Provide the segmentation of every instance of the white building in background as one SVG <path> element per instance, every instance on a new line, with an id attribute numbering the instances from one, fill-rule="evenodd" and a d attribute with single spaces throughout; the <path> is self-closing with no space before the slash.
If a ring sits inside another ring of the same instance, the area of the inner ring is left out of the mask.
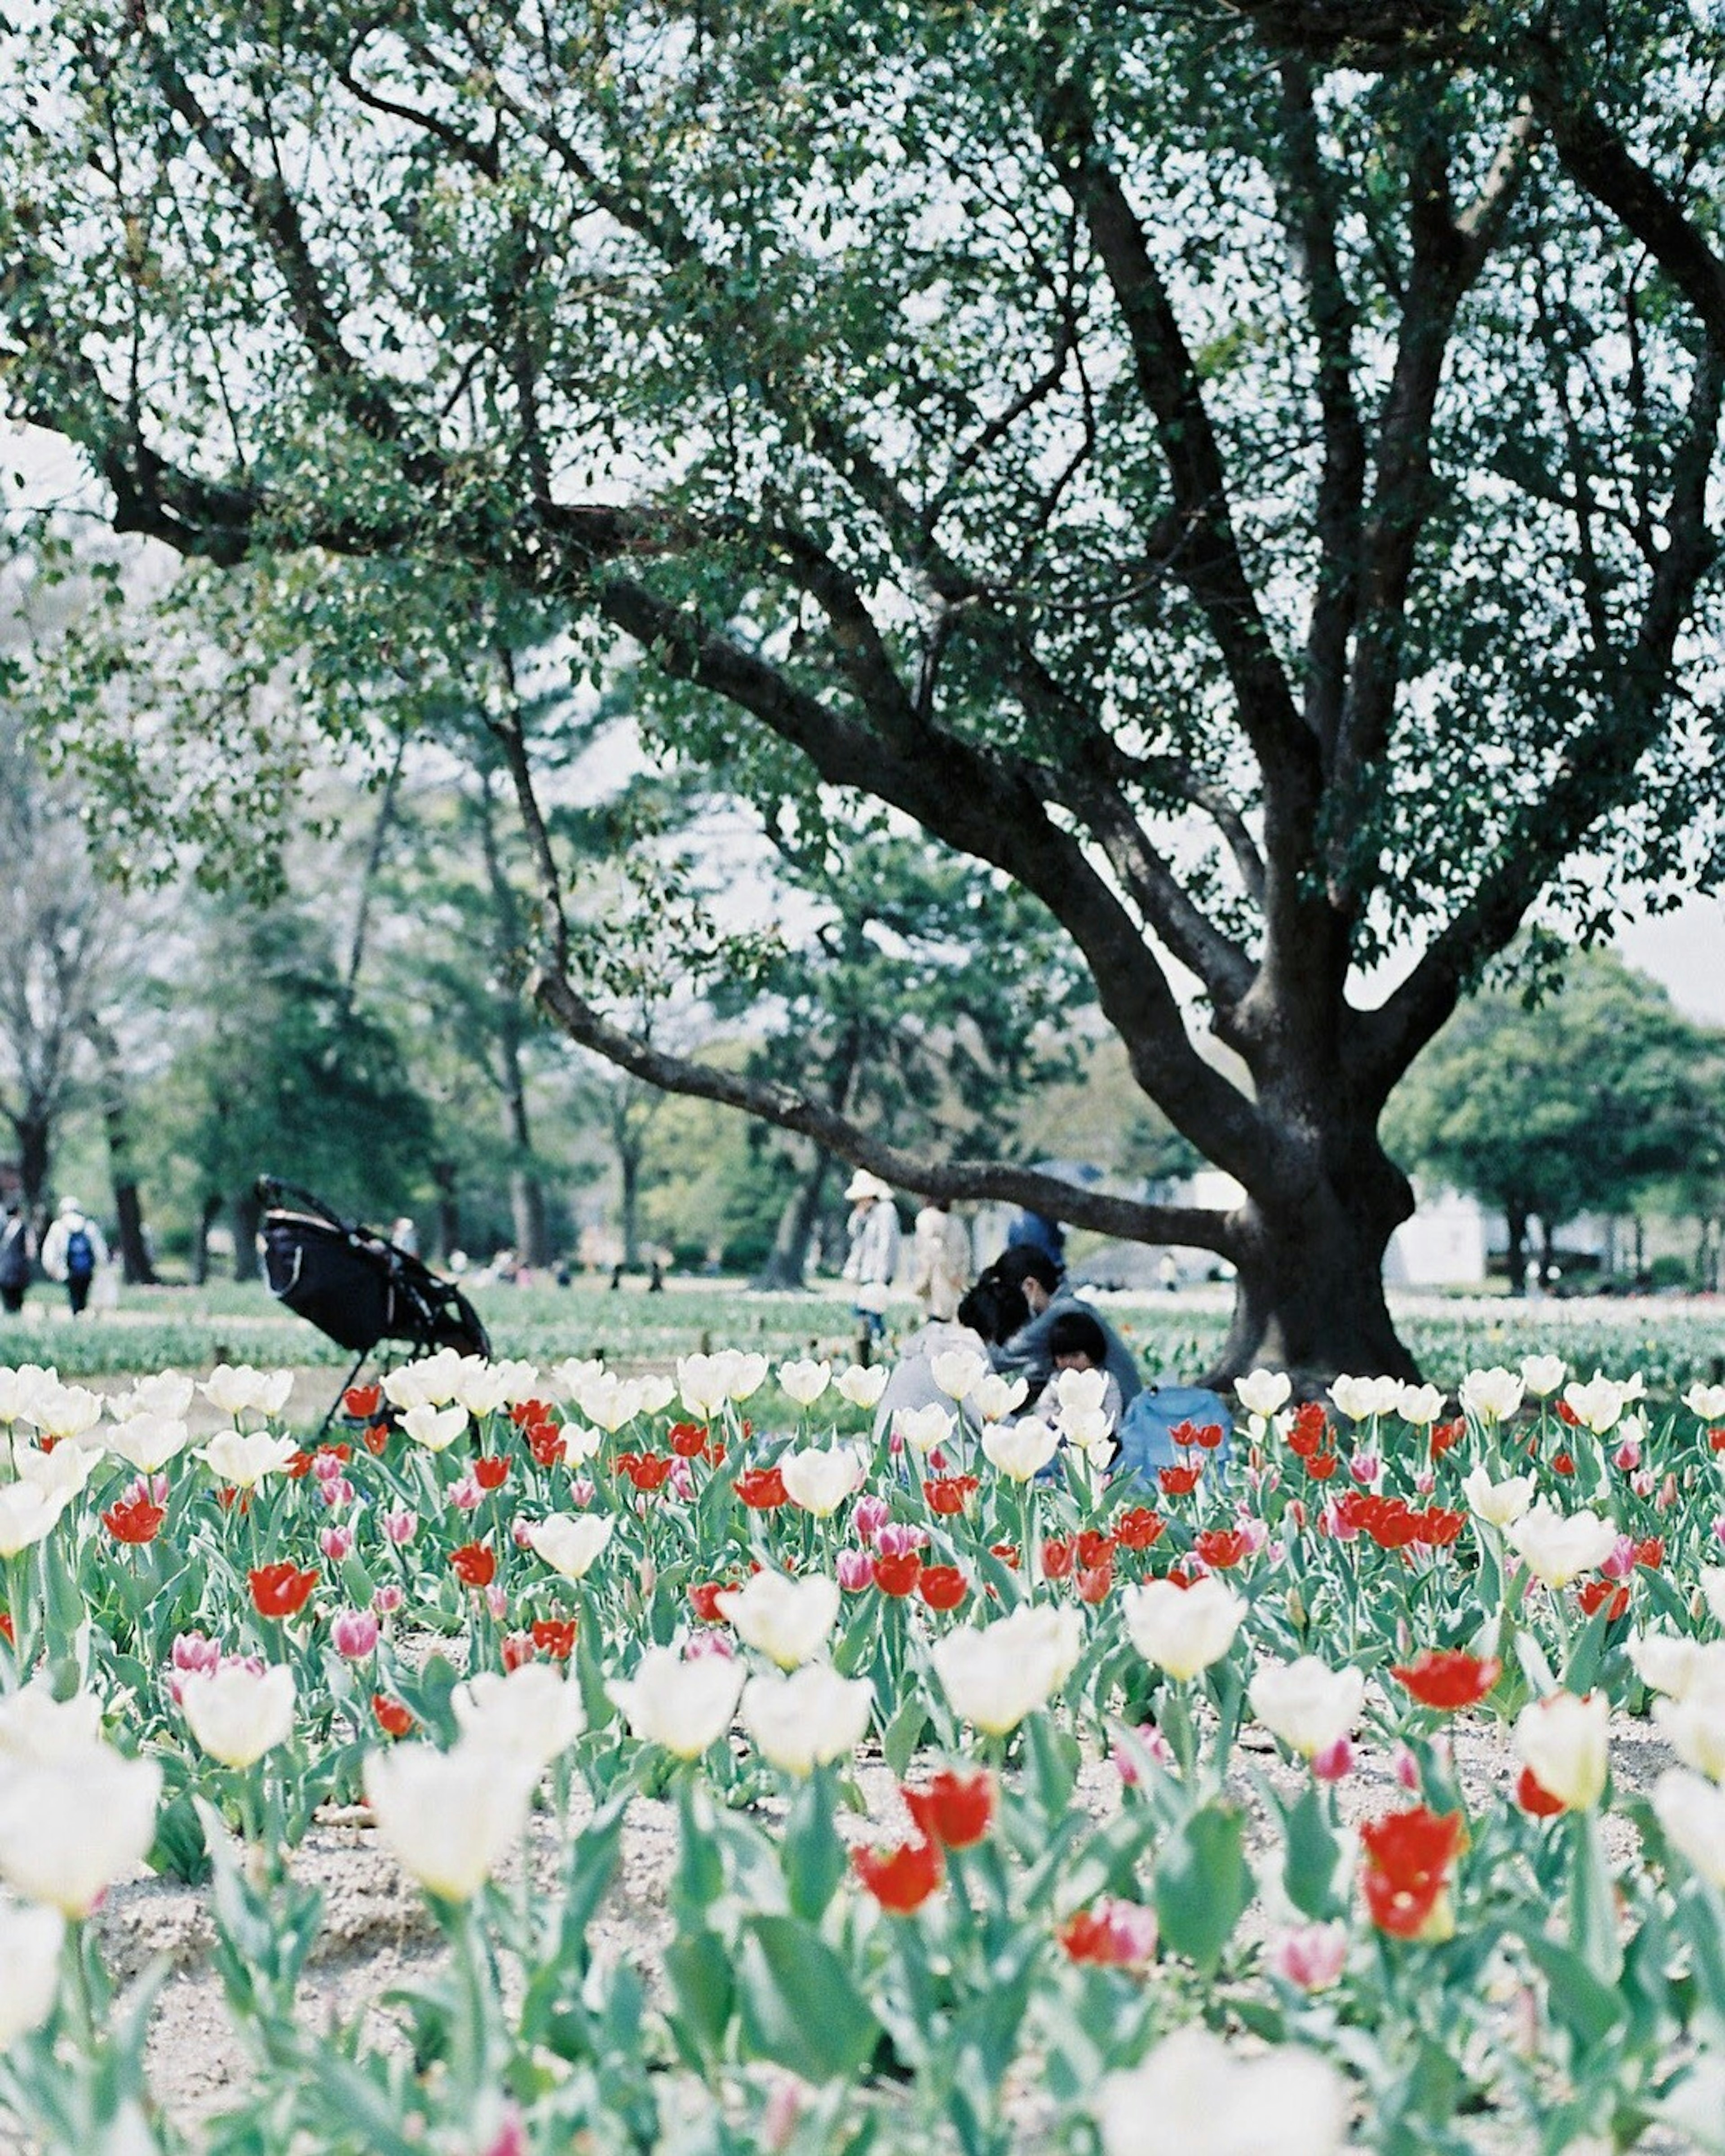
<path id="1" fill-rule="evenodd" d="M 1445 1189 L 1431 1194 L 1419 1194 L 1415 1214 L 1394 1230 L 1385 1257 L 1384 1279 L 1389 1286 L 1411 1287 L 1476 1286 L 1486 1280 L 1491 1226 L 1497 1223 L 1497 1241 L 1502 1244 L 1501 1217 L 1489 1214 L 1476 1199 Z"/>

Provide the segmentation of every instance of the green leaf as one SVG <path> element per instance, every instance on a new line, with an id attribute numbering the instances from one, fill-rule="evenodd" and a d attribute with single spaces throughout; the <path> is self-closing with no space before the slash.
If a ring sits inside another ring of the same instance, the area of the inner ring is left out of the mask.
<path id="1" fill-rule="evenodd" d="M 834 1826 L 831 1770 L 819 1768 L 800 1784 L 792 1799 L 781 1847 L 781 1861 L 792 1911 L 812 1922 L 819 1922 L 848 1869 L 846 1851 Z"/>
<path id="2" fill-rule="evenodd" d="M 1342 1844 L 1327 1821 L 1317 1781 L 1309 1779 L 1299 1799 L 1282 1814 L 1286 1846 L 1282 1880 L 1289 1897 L 1297 1909 L 1314 1919 L 1325 1920 L 1337 1913 L 1339 1902 L 1335 1882 L 1343 1856 Z"/>
<path id="3" fill-rule="evenodd" d="M 1552 2010 L 1574 2036 L 1579 2053 L 1584 2053 L 1598 2045 L 1626 2018 L 1624 2002 L 1615 1989 L 1599 1978 L 1581 1955 L 1549 1939 L 1531 1926 L 1520 1933 L 1530 1957 L 1545 1978 Z"/>
<path id="4" fill-rule="evenodd" d="M 813 2082 L 823 2083 L 855 2076 L 872 2055 L 880 2033 L 880 2025 L 845 1964 L 812 1927 L 791 1916 L 753 1918 L 739 1941 L 736 1967 L 742 2033 L 746 2056 L 774 2062 Z"/>
<path id="5" fill-rule="evenodd" d="M 1213 1970 L 1240 1917 L 1253 1897 L 1255 1881 L 1245 1854 L 1245 1824 L 1238 1808 L 1218 1803 L 1204 1806 L 1183 1823 L 1165 1845 L 1155 1874 L 1155 1905 L 1163 1941 L 1206 1974 Z"/>
<path id="6" fill-rule="evenodd" d="M 910 1690 L 885 1732 L 882 1748 L 887 1764 L 896 1779 L 904 1779 L 927 1722 L 927 1716 L 920 1696 Z"/>
<path id="7" fill-rule="evenodd" d="M 731 1956 L 721 1939 L 710 1929 L 679 1935 L 665 1951 L 664 1969 L 675 2003 L 670 2025 L 680 2053 L 696 2071 L 709 2071 L 722 2056 L 726 2032 L 734 2009 L 736 1990 Z"/>

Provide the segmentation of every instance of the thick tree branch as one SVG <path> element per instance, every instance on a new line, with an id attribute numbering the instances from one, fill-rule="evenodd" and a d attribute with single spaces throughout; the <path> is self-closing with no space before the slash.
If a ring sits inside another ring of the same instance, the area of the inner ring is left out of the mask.
<path id="1" fill-rule="evenodd" d="M 752 712 L 783 740 L 802 751 L 828 783 L 862 789 L 892 803 L 958 850 L 1000 866 L 1050 907 L 1086 956 L 1104 1010 L 1127 1044 L 1136 1078 L 1185 1133 L 1243 1182 L 1274 1172 L 1266 1135 L 1254 1106 L 1194 1049 L 1172 992 L 1136 923 L 1085 857 L 1081 846 L 1050 822 L 1039 773 L 983 754 L 957 737 L 931 728 L 915 754 L 894 747 L 794 686 L 763 660 L 633 580 L 609 578 L 598 588 L 601 612 L 651 651 L 662 669 Z"/>
<path id="2" fill-rule="evenodd" d="M 1362 1014 L 1356 1025 L 1360 1080 L 1368 1096 L 1381 1101 L 1451 1013 L 1481 963 L 1508 945 L 1539 892 L 1599 820 L 1623 801 L 1639 761 L 1658 738 L 1670 703 L 1672 654 L 1700 583 L 1720 557 L 1721 539 L 1706 523 L 1707 490 L 1725 393 L 1725 353 L 1707 352 L 1698 362 L 1692 382 L 1686 433 L 1676 457 L 1665 547 L 1651 583 L 1635 643 L 1601 683 L 1602 716 L 1574 738 L 1552 784 L 1512 819 L 1473 894 L 1433 940 L 1411 974 L 1376 1012 Z"/>
<path id="3" fill-rule="evenodd" d="M 529 977 L 529 992 L 567 1036 L 654 1086 L 722 1104 L 812 1139 L 824 1149 L 883 1177 L 894 1186 L 938 1199 L 999 1201 L 1015 1204 L 1080 1227 L 1136 1241 L 1171 1243 L 1229 1255 L 1235 1246 L 1231 1217 L 1209 1209 L 1155 1206 L 1081 1188 L 1029 1168 L 995 1161 L 931 1162 L 891 1147 L 821 1101 L 793 1088 L 667 1053 L 614 1025 L 577 993 L 565 975 L 545 968 Z"/>

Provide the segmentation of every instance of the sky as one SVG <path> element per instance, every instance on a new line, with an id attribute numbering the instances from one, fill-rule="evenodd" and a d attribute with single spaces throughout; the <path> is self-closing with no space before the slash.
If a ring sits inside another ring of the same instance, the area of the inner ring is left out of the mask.
<path id="1" fill-rule="evenodd" d="M 1625 959 L 1664 984 L 1681 1011 L 1697 1020 L 1725 1026 L 1725 899 L 1695 899 L 1671 913 L 1626 921 L 1616 941 Z M 34 429 L 0 428 L 0 480 L 12 504 L 89 499 L 89 480 L 76 453 L 61 439 Z M 5 480 L 9 470 L 20 475 L 21 486 Z"/>

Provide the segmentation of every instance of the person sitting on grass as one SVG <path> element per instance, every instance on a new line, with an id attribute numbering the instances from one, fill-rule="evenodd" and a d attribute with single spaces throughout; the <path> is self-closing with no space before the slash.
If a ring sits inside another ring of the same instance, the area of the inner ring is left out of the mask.
<path id="1" fill-rule="evenodd" d="M 1057 1308 L 1047 1332 L 1046 1344 L 1053 1374 L 1029 1412 L 1050 1423 L 1057 1422 L 1062 1406 L 1077 1399 L 1106 1416 L 1110 1435 L 1117 1427 L 1124 1408 L 1119 1383 L 1107 1367 L 1107 1337 L 1100 1322 L 1090 1312 L 1070 1305 Z M 1101 1383 L 1094 1388 L 1062 1388 L 1062 1377 L 1068 1372 L 1096 1372 Z"/>
<path id="2" fill-rule="evenodd" d="M 875 1414 L 874 1434 L 876 1443 L 890 1431 L 896 1413 L 938 1405 L 960 1415 L 973 1435 L 980 1429 L 980 1419 L 967 1403 L 963 1409 L 935 1381 L 932 1360 L 942 1353 L 967 1352 L 986 1362 L 1001 1342 L 1027 1322 L 1029 1310 L 1019 1289 L 985 1275 L 963 1296 L 952 1320 L 932 1322 L 906 1342 L 903 1353 L 893 1367 Z"/>
<path id="3" fill-rule="evenodd" d="M 1007 1249 L 984 1273 L 983 1279 L 995 1278 L 1019 1290 L 1029 1308 L 1029 1319 L 992 1354 L 995 1368 L 1007 1375 L 1023 1374 L 1032 1399 L 1039 1398 L 1055 1373 L 1048 1344 L 1050 1328 L 1064 1312 L 1086 1313 L 1101 1329 L 1106 1343 L 1106 1367 L 1117 1384 L 1122 1407 L 1127 1406 L 1143 1387 L 1143 1378 L 1132 1351 L 1094 1308 L 1068 1286 L 1063 1275 L 1045 1252 L 1021 1245 Z"/>

